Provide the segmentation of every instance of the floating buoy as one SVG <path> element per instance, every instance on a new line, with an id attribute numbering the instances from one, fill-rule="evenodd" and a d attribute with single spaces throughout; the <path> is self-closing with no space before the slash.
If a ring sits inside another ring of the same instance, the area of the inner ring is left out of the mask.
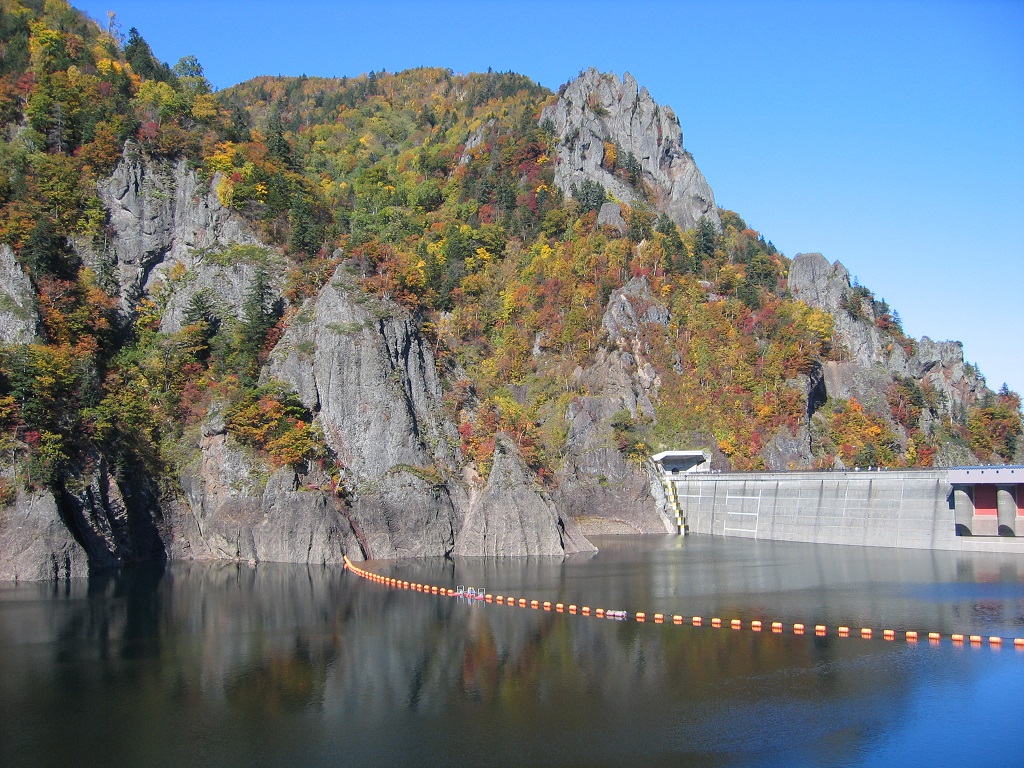
<path id="1" fill-rule="evenodd" d="M 411 582 L 378 574 L 356 566 L 345 556 L 343 568 L 372 582 L 395 588 L 408 589 L 427 594 L 453 596 L 513 607 L 527 607 L 562 613 L 566 611 L 566 604 L 523 598 L 507 597 L 461 587 L 455 590 L 419 582 Z M 626 610 L 609 610 L 569 604 L 567 608 L 570 614 L 581 613 L 585 616 L 590 616 L 592 611 L 596 617 L 621 620 L 628 619 L 629 615 Z M 961 645 L 967 642 L 976 647 L 986 641 L 991 647 L 1000 648 L 1005 640 L 999 636 L 966 635 L 959 633 L 949 635 L 954 644 Z M 905 630 L 905 636 L 907 643 L 916 643 L 922 634 L 915 630 Z M 943 636 L 937 632 L 928 632 L 927 637 L 932 645 L 939 645 Z M 749 626 L 753 632 L 761 632 L 765 622 L 756 619 L 750 621 Z M 668 619 L 665 613 L 654 613 L 650 616 L 654 623 L 663 624 Z M 773 633 L 784 632 L 784 623 L 773 620 L 770 624 Z M 671 614 L 672 624 L 683 625 L 687 619 L 681 614 Z M 733 630 L 740 630 L 744 627 L 742 619 L 730 619 L 729 624 Z M 851 631 L 849 626 L 839 626 L 836 631 L 840 637 L 849 637 Z M 870 639 L 874 636 L 872 628 L 860 628 L 860 636 L 864 639 Z M 881 636 L 890 641 L 895 639 L 896 631 L 892 629 L 884 629 Z M 1024 637 L 1012 638 L 1013 647 L 1024 651 Z M 794 634 L 804 634 L 806 627 L 803 623 L 794 623 L 792 627 Z M 814 626 L 816 635 L 823 636 L 827 634 L 827 625 L 818 624 Z M 695 627 L 703 626 L 703 617 L 693 615 L 689 620 Z M 633 614 L 637 622 L 646 622 L 648 614 L 643 611 Z M 720 628 L 723 624 L 723 619 L 715 617 L 710 619 L 712 627 Z"/>

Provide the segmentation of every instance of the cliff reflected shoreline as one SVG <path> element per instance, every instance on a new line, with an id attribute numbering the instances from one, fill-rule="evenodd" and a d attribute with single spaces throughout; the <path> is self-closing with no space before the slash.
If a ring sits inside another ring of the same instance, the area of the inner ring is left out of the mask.
<path id="1" fill-rule="evenodd" d="M 785 634 L 612 621 L 486 604 L 386 588 L 333 567 L 182 563 L 66 582 L 58 588 L 36 584 L 0 589 L 0 716 L 7 725 L 0 756 L 5 764 L 38 765 L 104 754 L 107 764 L 321 764 L 340 754 L 375 764 L 627 764 L 640 755 L 655 763 L 700 754 L 710 766 L 732 764 L 752 749 L 814 763 L 885 740 L 917 700 L 944 686 L 969 690 L 991 674 L 1013 685 L 1024 666 L 1012 648 L 1000 652 Z M 472 558 L 369 563 L 373 570 L 423 582 L 478 585 L 530 598 L 691 615 L 819 621 L 865 626 L 1005 633 L 1024 625 L 1024 563 L 971 556 L 701 538 L 635 538 L 602 539 L 600 552 L 590 558 L 501 560 Z M 62 713 L 62 738 L 53 738 L 52 723 Z"/>

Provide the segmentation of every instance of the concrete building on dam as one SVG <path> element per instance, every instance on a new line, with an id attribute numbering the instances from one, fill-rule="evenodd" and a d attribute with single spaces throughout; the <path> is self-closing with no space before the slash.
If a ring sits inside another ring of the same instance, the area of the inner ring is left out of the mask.
<path id="1" fill-rule="evenodd" d="M 1024 552 L 1024 466 L 995 466 L 911 470 L 746 472 L 712 472 L 709 455 L 701 451 L 665 451 L 652 457 L 680 532 L 788 541 L 946 550 Z"/>

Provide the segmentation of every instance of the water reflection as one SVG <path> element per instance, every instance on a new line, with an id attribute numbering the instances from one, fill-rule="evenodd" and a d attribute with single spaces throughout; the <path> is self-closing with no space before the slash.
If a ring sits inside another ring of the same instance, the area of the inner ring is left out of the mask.
<path id="1" fill-rule="evenodd" d="M 890 756 L 922 699 L 934 710 L 932 691 L 971 690 L 984 679 L 1012 697 L 1024 681 L 1022 656 L 1011 648 L 995 651 L 784 634 L 620 622 L 455 600 L 386 588 L 333 568 L 182 564 L 61 585 L 0 587 L 0 765 L 40 765 L 68 761 L 131 765 L 234 764 L 573 765 L 678 764 L 683 757 L 702 765 L 868 763 L 880 743 Z M 432 584 L 473 584 L 508 595 L 629 610 L 813 623 L 1018 635 L 1024 625 L 1024 565 L 1013 558 L 694 538 L 602 540 L 599 555 L 583 560 L 468 560 L 370 564 L 376 571 Z M 996 716 L 957 711 L 960 725 L 993 731 Z M 935 727 L 922 717 L 915 738 Z M 990 712 L 1011 711 L 1010 702 L 995 702 Z"/>

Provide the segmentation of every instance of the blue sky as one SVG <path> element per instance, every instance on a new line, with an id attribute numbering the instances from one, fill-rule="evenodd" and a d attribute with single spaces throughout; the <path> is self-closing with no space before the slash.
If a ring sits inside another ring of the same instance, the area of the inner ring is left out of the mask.
<path id="1" fill-rule="evenodd" d="M 223 88 L 260 74 L 338 76 L 427 65 L 449 67 L 455 71 L 514 70 L 554 89 L 588 67 L 632 75 L 661 103 L 671 105 L 681 120 L 685 142 L 714 190 L 719 205 L 734 210 L 789 257 L 814 250 L 843 263 L 852 274 L 900 313 L 908 335 L 964 341 L 965 359 L 978 365 L 994 390 L 1004 382 L 1024 393 L 1024 0 L 860 0 L 856 2 L 781 0 L 582 2 L 351 2 L 256 0 L 89 0 L 72 3 L 103 23 L 112 9 L 124 34 L 134 25 L 165 62 L 195 54 L 215 87 Z"/>

